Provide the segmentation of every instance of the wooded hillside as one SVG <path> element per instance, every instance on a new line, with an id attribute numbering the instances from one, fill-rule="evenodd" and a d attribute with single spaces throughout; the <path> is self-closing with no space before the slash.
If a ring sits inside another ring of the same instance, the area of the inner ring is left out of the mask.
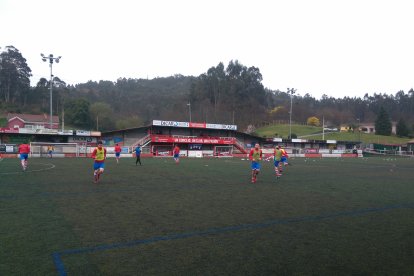
<path id="1" fill-rule="evenodd" d="M 226 66 L 222 62 L 210 68 L 206 68 L 206 72 L 198 76 L 186 76 L 180 75 L 151 79 L 131 79 L 121 78 L 115 81 L 99 80 L 74 85 L 67 83 L 55 75 L 53 81 L 53 113 L 62 116 L 64 110 L 65 123 L 75 127 L 106 130 L 139 126 L 148 124 L 154 119 L 188 121 L 191 113 L 192 121 L 199 122 L 238 124 L 241 131 L 249 125 L 259 126 L 267 122 L 281 121 L 288 122 L 291 100 L 287 90 L 265 88 L 262 83 L 262 76 L 259 68 L 252 66 L 248 68 L 235 59 Z M 319 100 L 308 94 L 303 95 L 293 94 L 292 121 L 304 124 L 310 116 L 324 117 L 326 125 L 354 124 L 358 122 L 374 122 L 382 106 L 392 121 L 404 120 L 412 132 L 414 121 L 414 89 L 408 91 L 397 91 L 392 94 L 378 94 L 373 91 L 373 95 L 365 94 L 364 98 L 354 97 L 335 98 L 324 96 Z M 30 85 L 31 70 L 22 54 L 13 46 L 1 47 L 0 62 L 0 108 L 2 113 L 13 112 L 32 113 L 36 114 L 49 112 L 49 80 L 43 77 L 34 87 Z"/>

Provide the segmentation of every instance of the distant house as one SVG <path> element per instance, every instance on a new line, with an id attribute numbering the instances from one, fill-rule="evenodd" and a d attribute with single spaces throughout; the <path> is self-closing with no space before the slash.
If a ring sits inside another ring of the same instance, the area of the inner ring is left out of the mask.
<path id="1" fill-rule="evenodd" d="M 352 132 L 353 130 L 351 126 L 347 125 L 344 125 L 340 127 L 340 132 Z"/>
<path id="2" fill-rule="evenodd" d="M 375 124 L 373 123 L 361 123 L 360 127 L 359 128 L 361 132 L 370 134 L 371 133 L 375 133 Z"/>
<path id="3" fill-rule="evenodd" d="M 359 127 L 360 131 L 366 133 L 375 133 L 375 123 L 361 123 Z M 396 122 L 392 122 L 392 127 L 391 132 L 392 134 L 396 134 Z"/>
<path id="4" fill-rule="evenodd" d="M 7 116 L 7 122 L 8 120 L 7 126 L 10 128 L 18 128 L 41 129 L 45 129 L 43 128 L 52 129 L 59 129 L 59 116 L 52 116 L 52 126 L 50 126 L 50 116 L 46 114 L 37 115 L 29 114 L 25 114 L 9 113 Z"/>
<path id="5" fill-rule="evenodd" d="M 414 139 L 407 142 L 407 150 L 413 152 L 414 152 Z"/>
<path id="6" fill-rule="evenodd" d="M 361 123 L 359 127 L 359 130 L 364 133 L 371 134 L 371 133 L 375 133 L 375 123 Z M 347 125 L 343 125 L 340 129 L 341 132 L 352 132 L 353 130 L 351 126 Z M 391 132 L 392 134 L 396 134 L 396 123 L 394 122 L 392 122 L 392 128 Z M 353 131 L 358 131 L 358 127 Z"/>

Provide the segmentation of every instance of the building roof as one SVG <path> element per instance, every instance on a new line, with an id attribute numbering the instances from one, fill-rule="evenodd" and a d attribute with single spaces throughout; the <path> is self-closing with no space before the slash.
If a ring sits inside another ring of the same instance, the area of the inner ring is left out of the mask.
<path id="1" fill-rule="evenodd" d="M 41 114 L 37 115 L 33 114 L 26 114 L 12 113 L 8 113 L 7 118 L 8 122 L 16 118 L 21 120 L 26 123 L 49 123 L 50 121 L 50 116 L 46 114 Z M 52 116 L 52 122 L 55 123 L 59 123 L 59 117 L 57 116 Z"/>

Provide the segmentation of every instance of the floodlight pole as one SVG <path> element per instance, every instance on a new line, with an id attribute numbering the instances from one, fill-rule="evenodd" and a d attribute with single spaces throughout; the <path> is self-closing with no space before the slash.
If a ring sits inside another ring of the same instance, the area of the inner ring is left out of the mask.
<path id="1" fill-rule="evenodd" d="M 324 121 L 324 117 L 323 115 L 323 119 L 322 128 L 323 128 L 322 133 L 322 140 L 325 140 L 325 133 L 324 128 L 325 130 Z"/>
<path id="2" fill-rule="evenodd" d="M 186 106 L 189 106 L 189 115 L 190 123 L 192 121 L 191 110 L 191 103 L 190 102 L 186 104 L 188 105 Z"/>
<path id="3" fill-rule="evenodd" d="M 361 138 L 360 127 L 360 119 L 359 118 L 355 119 L 358 121 L 358 127 L 357 125 L 358 129 L 358 141 L 361 142 Z"/>
<path id="4" fill-rule="evenodd" d="M 52 97 L 53 91 L 53 74 L 52 70 L 53 64 L 54 62 L 59 63 L 61 56 L 55 58 L 52 53 L 48 56 L 43 55 L 45 54 L 41 54 L 42 59 L 45 63 L 46 62 L 49 60 L 50 73 L 50 129 L 53 129 L 53 111 L 52 113 L 53 107 Z"/>
<path id="5" fill-rule="evenodd" d="M 289 139 L 292 139 L 292 115 L 293 99 L 293 95 L 296 91 L 296 89 L 292 88 L 287 88 L 287 93 L 290 94 L 290 98 L 291 102 L 290 101 L 289 123 Z"/>

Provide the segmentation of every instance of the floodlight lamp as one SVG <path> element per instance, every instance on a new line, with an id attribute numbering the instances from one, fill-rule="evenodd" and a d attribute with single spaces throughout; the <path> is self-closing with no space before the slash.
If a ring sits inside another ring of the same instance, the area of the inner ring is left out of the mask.
<path id="1" fill-rule="evenodd" d="M 45 63 L 47 60 L 44 56 L 42 59 Z"/>
<path id="2" fill-rule="evenodd" d="M 44 57 L 44 54 L 43 53 L 39 54 L 42 56 L 40 57 Z"/>
<path id="3" fill-rule="evenodd" d="M 56 58 L 55 61 L 57 63 L 59 63 L 59 58 Z"/>

